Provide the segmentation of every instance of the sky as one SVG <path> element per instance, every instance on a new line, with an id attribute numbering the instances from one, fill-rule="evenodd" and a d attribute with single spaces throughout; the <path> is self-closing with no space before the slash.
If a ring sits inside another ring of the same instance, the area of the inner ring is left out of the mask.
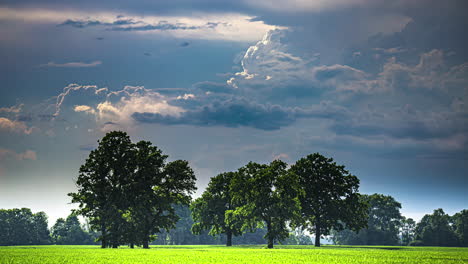
<path id="1" fill-rule="evenodd" d="M 127 131 L 133 141 L 148 140 L 163 150 L 170 160 L 187 159 L 197 175 L 197 196 L 202 193 L 210 178 L 222 172 L 235 170 L 251 161 L 266 163 L 278 158 L 290 164 L 315 151 L 332 158 L 360 179 L 360 191 L 367 194 L 380 193 L 392 196 L 402 204 L 402 215 L 418 219 L 440 207 L 451 215 L 468 207 L 468 35 L 467 2 L 462 0 L 394 0 L 288 0 L 209 0 L 137 1 L 109 0 L 95 1 L 3 0 L 0 7 L 0 208 L 26 207 L 48 213 L 50 226 L 60 217 L 66 217 L 74 207 L 66 193 L 74 192 L 79 167 L 106 132 L 117 130 Z"/>

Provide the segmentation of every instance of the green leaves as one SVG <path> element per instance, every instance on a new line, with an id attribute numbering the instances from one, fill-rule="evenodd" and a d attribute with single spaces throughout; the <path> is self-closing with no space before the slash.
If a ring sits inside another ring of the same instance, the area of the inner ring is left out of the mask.
<path id="1" fill-rule="evenodd" d="M 273 247 L 274 241 L 279 241 L 288 237 L 289 233 L 288 222 L 298 222 L 296 218 L 299 217 L 300 207 L 298 196 L 299 192 L 295 175 L 289 173 L 287 169 L 287 164 L 281 161 L 275 160 L 268 165 L 250 162 L 245 166 L 239 169 L 231 184 L 232 201 L 239 205 L 236 209 L 229 213 L 228 219 L 237 218 L 243 219 L 242 230 L 251 229 L 264 223 L 267 228 L 267 233 L 265 237 L 268 241 L 268 248 Z"/>
<path id="2" fill-rule="evenodd" d="M 232 212 L 237 208 L 232 198 L 231 182 L 236 177 L 236 173 L 232 172 L 228 172 L 226 173 L 222 173 L 212 178 L 209 183 L 207 188 L 200 198 L 196 199 L 191 205 L 192 216 L 195 222 L 191 229 L 194 234 L 200 234 L 204 230 L 210 229 L 209 235 L 227 234 L 228 238 L 227 246 L 231 244 L 228 242 L 232 239 L 232 235 L 238 235 L 242 234 L 242 221 L 237 217 L 231 217 Z"/>
<path id="3" fill-rule="evenodd" d="M 134 144 L 125 132 L 113 131 L 104 136 L 96 150 L 91 151 L 89 156 L 84 165 L 81 166 L 77 182 L 78 192 L 69 194 L 73 203 L 79 203 L 78 213 L 90 218 L 90 222 L 93 228 L 102 232 L 101 239 L 104 247 L 112 245 L 114 247 L 123 243 L 138 244 L 146 246 L 154 233 L 159 232 L 161 228 L 173 228 L 178 218 L 173 209 L 173 204 L 188 204 L 191 199 L 191 195 L 196 189 L 195 184 L 196 178 L 187 161 L 177 160 L 166 164 L 167 155 L 163 155 L 162 151 L 148 141 L 141 141 Z"/>
<path id="4" fill-rule="evenodd" d="M 292 173 L 296 175 L 299 188 L 301 192 L 299 196 L 301 207 L 302 221 L 301 225 L 316 233 L 316 246 L 320 246 L 319 239 L 321 235 L 328 235 L 332 228 L 338 229 L 342 229 L 344 224 L 353 229 L 358 230 L 366 225 L 365 205 L 359 198 L 358 190 L 359 188 L 359 181 L 357 177 L 352 175 L 341 165 L 337 165 L 332 158 L 327 158 L 318 153 L 314 153 L 297 161 L 290 169 Z"/>

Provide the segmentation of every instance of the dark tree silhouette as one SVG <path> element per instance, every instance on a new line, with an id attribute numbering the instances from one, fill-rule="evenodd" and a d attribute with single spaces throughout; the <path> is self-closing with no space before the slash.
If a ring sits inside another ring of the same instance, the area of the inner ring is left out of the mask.
<path id="1" fill-rule="evenodd" d="M 160 232 L 161 228 L 169 229 L 174 227 L 178 219 L 174 211 L 173 204 L 188 204 L 191 199 L 190 195 L 196 190 L 195 184 L 196 178 L 187 161 L 177 160 L 169 163 L 165 163 L 167 156 L 149 142 L 143 141 L 133 144 L 125 132 L 115 131 L 106 134 L 99 144 L 98 148 L 92 151 L 85 163 L 80 169 L 80 173 L 76 183 L 79 191 L 70 194 L 73 203 L 80 203 L 77 212 L 90 219 L 91 228 L 101 231 L 100 239 L 104 248 L 109 246 L 116 247 L 121 244 L 128 243 L 132 248 L 135 243 L 147 248 L 155 233 Z"/>
<path id="2" fill-rule="evenodd" d="M 358 230 L 366 225 L 366 205 L 362 201 L 358 192 L 359 184 L 358 178 L 347 171 L 344 166 L 335 164 L 332 158 L 326 158 L 318 153 L 314 153 L 297 161 L 291 168 L 292 173 L 297 175 L 299 186 L 302 191 L 302 195 L 300 199 L 301 204 L 303 221 L 302 225 L 310 231 L 315 233 L 315 246 L 319 247 L 321 235 L 328 235 L 331 229 L 341 230 L 345 227 L 355 230 Z"/>
<path id="3" fill-rule="evenodd" d="M 196 199 L 191 205 L 192 216 L 195 222 L 192 228 L 192 232 L 195 234 L 201 234 L 203 230 L 210 230 L 209 234 L 211 235 L 226 234 L 226 246 L 232 246 L 232 236 L 237 236 L 242 234 L 242 222 L 234 220 L 228 222 L 225 216 L 227 211 L 236 209 L 236 207 L 232 201 L 232 194 L 230 189 L 231 181 L 235 176 L 236 172 L 226 172 L 211 178 L 208 186 L 200 198 Z"/>

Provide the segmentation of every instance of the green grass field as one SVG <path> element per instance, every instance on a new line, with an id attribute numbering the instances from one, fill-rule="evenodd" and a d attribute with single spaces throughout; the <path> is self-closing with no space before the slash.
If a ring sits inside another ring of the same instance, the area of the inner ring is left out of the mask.
<path id="1" fill-rule="evenodd" d="M 320 248 L 315 248 L 311 246 L 278 246 L 274 249 L 266 249 L 260 246 L 235 246 L 228 248 L 221 246 L 154 246 L 150 249 L 131 249 L 127 248 L 111 249 L 101 249 L 96 246 L 16 246 L 12 247 L 0 247 L 0 264 L 61 264 L 70 263 L 105 264 L 164 263 L 253 263 L 257 264 L 264 263 L 388 263 L 468 263 L 468 248 L 409 247 L 366 247 L 324 246 Z"/>

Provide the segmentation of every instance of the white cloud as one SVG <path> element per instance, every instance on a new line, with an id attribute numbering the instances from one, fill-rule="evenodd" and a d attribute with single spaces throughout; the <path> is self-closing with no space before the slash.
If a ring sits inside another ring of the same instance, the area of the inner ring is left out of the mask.
<path id="1" fill-rule="evenodd" d="M 74 105 L 78 105 L 89 102 L 90 99 L 93 99 L 94 101 L 98 100 L 98 101 L 105 97 L 108 92 L 108 88 L 98 88 L 97 86 L 93 85 L 82 86 L 77 84 L 70 84 L 64 88 L 62 93 L 57 96 L 55 107 L 55 111 L 54 115 L 57 116 L 59 115 L 63 104 L 67 101 L 71 101 Z"/>
<path id="2" fill-rule="evenodd" d="M 9 118 L 0 117 L 0 131 L 4 131 L 9 132 L 26 134 L 28 135 L 32 133 L 34 129 L 34 127 L 28 127 L 24 122 L 12 120 L 8 119 Z"/>
<path id="3" fill-rule="evenodd" d="M 193 94 L 185 94 L 182 96 L 177 96 L 176 99 L 179 100 L 183 100 L 181 99 L 185 100 L 194 99 L 195 97 L 195 95 Z"/>
<path id="4" fill-rule="evenodd" d="M 84 113 L 94 114 L 95 112 L 95 111 L 92 107 L 85 105 L 77 105 L 74 107 L 74 111 L 77 112 L 86 112 Z"/>
<path id="5" fill-rule="evenodd" d="M 97 125 L 101 130 L 106 131 L 113 129 L 124 129 L 126 130 L 135 128 L 135 123 L 132 116 L 135 112 L 168 115 L 178 117 L 184 110 L 179 107 L 170 105 L 168 101 L 172 99 L 177 99 L 177 97 L 171 98 L 149 89 L 138 86 L 125 86 L 124 89 L 116 91 L 110 91 L 106 88 L 99 88 L 93 85 L 83 86 L 76 84 L 71 84 L 64 88 L 64 92 L 59 95 L 55 106 L 56 112 L 56 117 L 62 114 L 66 116 L 73 113 L 85 113 L 93 115 Z M 187 100 L 187 99 L 194 98 L 194 94 L 185 94 L 179 98 Z M 87 104 L 73 104 L 76 102 L 87 102 Z"/>
<path id="6" fill-rule="evenodd" d="M 41 64 L 40 67 L 53 67 L 72 68 L 78 68 L 95 67 L 100 65 L 103 63 L 100 61 L 96 61 L 88 63 L 82 62 L 73 62 L 61 63 L 61 64 L 53 62 L 49 62 L 46 64 Z"/>

